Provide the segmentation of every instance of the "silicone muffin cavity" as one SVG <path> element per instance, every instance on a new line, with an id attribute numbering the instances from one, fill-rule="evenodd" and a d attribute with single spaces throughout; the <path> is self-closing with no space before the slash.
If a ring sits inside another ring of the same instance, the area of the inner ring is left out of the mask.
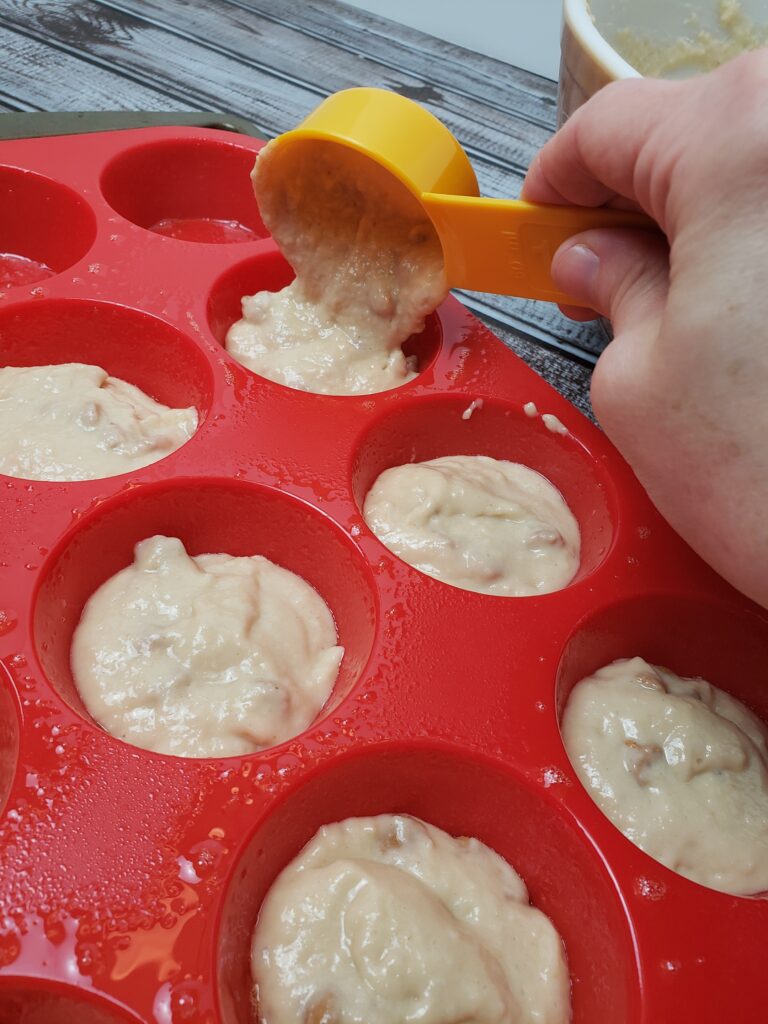
<path id="1" fill-rule="evenodd" d="M 224 347 L 229 328 L 242 317 L 241 299 L 260 291 L 276 292 L 289 285 L 295 276 L 291 267 L 279 252 L 273 250 L 237 264 L 229 269 L 213 284 L 208 303 L 208 319 L 210 328 L 217 341 Z M 419 375 L 428 369 L 433 363 L 440 348 L 442 333 L 439 317 L 434 313 L 428 317 L 423 330 L 418 335 L 413 335 L 403 344 L 402 349 L 406 356 L 415 356 Z M 392 390 L 400 391 L 406 384 Z"/>
<path id="2" fill-rule="evenodd" d="M 4 366 L 35 366 L 76 362 L 101 366 L 109 374 L 133 384 L 157 401 L 174 408 L 195 406 L 201 424 L 209 413 L 213 390 L 213 371 L 201 351 L 189 337 L 159 318 L 118 304 L 80 299 L 46 299 L 14 304 L 0 310 L 0 364 Z"/>
<path id="3" fill-rule="evenodd" d="M 232 241 L 252 241 L 266 236 L 250 182 L 250 174 L 254 161 L 254 151 L 234 144 L 211 139 L 187 138 L 139 145 L 122 152 L 111 161 L 102 175 L 101 188 L 107 203 L 124 218 L 141 227 L 151 229 L 166 221 L 218 221 L 243 226 L 249 233 Z"/>
<path id="4" fill-rule="evenodd" d="M 60 985 L 41 979 L 36 985 L 33 980 L 17 984 L 12 983 L 0 985 L 0 1019 L 9 1022 L 23 1022 L 27 1024 L 114 1024 L 142 1024 L 139 1017 L 106 999 L 97 997 L 86 991 L 69 986 Z"/>
<path id="5" fill-rule="evenodd" d="M 560 724 L 572 689 L 582 680 L 615 661 L 640 657 L 649 664 L 666 669 L 683 678 L 701 678 L 737 699 L 768 725 L 768 623 L 758 614 L 751 614 L 733 603 L 691 593 L 674 597 L 667 593 L 656 593 L 617 601 L 585 616 L 565 644 L 556 673 L 555 703 Z M 638 846 L 633 853 L 644 864 L 633 885 L 640 896 L 680 889 L 680 896 L 695 902 L 704 891 L 715 900 L 765 901 L 768 892 L 732 895 L 726 885 L 712 884 L 676 873 Z M 578 795 L 594 801 L 594 813 L 601 817 L 596 832 L 614 831 L 617 845 L 633 843 L 600 807 L 596 798 L 585 785 Z M 667 728 L 673 731 L 681 719 L 670 718 Z M 701 862 L 713 873 L 712 855 Z M 759 820 L 759 805 L 752 810 L 755 821 Z M 660 882 L 648 882 L 648 878 L 665 878 Z M 568 756 L 560 726 L 564 755 Z M 683 750 L 688 742 L 683 729 Z M 662 814 L 658 805 L 653 813 Z"/>
<path id="6" fill-rule="evenodd" d="M 0 813 L 4 811 L 17 766 L 21 727 L 18 702 L 13 690 L 10 678 L 4 666 L 0 663 Z"/>
<path id="7" fill-rule="evenodd" d="M 34 637 L 39 659 L 48 677 L 63 699 L 79 714 L 89 717 L 73 680 L 70 664 L 71 639 L 86 600 L 109 578 L 132 562 L 135 543 L 157 534 L 180 538 L 190 554 L 224 553 L 236 556 L 261 555 L 302 577 L 315 588 L 331 609 L 345 653 L 332 695 L 320 715 L 325 715 L 353 688 L 370 655 L 377 621 L 376 600 L 368 568 L 350 539 L 325 516 L 295 498 L 266 486 L 207 480 L 180 480 L 130 490 L 103 504 L 91 515 L 83 518 L 55 550 L 47 562 L 34 606 Z"/>
<path id="8" fill-rule="evenodd" d="M 274 809 L 269 817 L 255 828 L 230 883 L 223 910 L 218 958 L 222 1020 L 227 1024 L 249 1024 L 252 983 L 250 975 L 250 942 L 260 906 L 272 882 L 323 824 L 351 817 L 390 813 L 407 813 L 433 824 L 455 836 L 474 836 L 506 858 L 527 884 L 532 904 L 549 916 L 564 941 L 571 976 L 574 1024 L 592 1024 L 599 1019 L 633 1024 L 640 1019 L 637 998 L 638 980 L 633 960 L 631 928 L 604 864 L 578 828 L 518 773 L 484 759 L 468 757 L 463 751 L 423 743 L 416 745 L 392 745 L 349 755 L 315 773 Z"/>
<path id="9" fill-rule="evenodd" d="M 220 276 L 213 284 L 208 300 L 207 308 L 209 327 L 217 341 L 224 347 L 229 327 L 242 317 L 241 304 L 242 298 L 262 290 L 276 292 L 287 286 L 295 276 L 291 267 L 279 252 L 274 250 L 237 263 Z"/>
<path id="10" fill-rule="evenodd" d="M 478 404 L 475 396 L 428 397 L 415 399 L 387 411 L 361 434 L 351 464 L 351 484 L 358 507 L 362 511 L 366 495 L 379 475 L 386 469 L 412 462 L 420 462 L 447 455 L 484 455 L 521 463 L 547 477 L 559 490 L 578 522 L 581 536 L 580 566 L 570 586 L 592 574 L 606 557 L 613 539 L 615 518 L 614 495 L 610 481 L 582 444 L 572 437 L 556 434 L 531 421 L 518 406 L 483 398 Z"/>
<path id="11" fill-rule="evenodd" d="M 730 602 L 691 594 L 672 596 L 666 593 L 656 593 L 618 601 L 586 615 L 576 627 L 565 645 L 557 671 L 556 700 L 559 716 L 575 684 L 613 661 L 640 656 L 651 664 L 662 666 L 683 677 L 701 677 L 738 699 L 768 723 L 768 625 L 758 613 L 751 614 Z"/>
<path id="12" fill-rule="evenodd" d="M 93 212 L 84 199 L 65 185 L 22 168 L 2 166 L 0 170 L 0 223 L 3 227 L 0 242 L 0 281 L 4 270 L 10 269 L 10 262 L 4 263 L 4 257 L 20 257 L 43 266 L 38 275 L 30 274 L 23 283 L 30 284 L 50 276 L 45 267 L 58 274 L 74 265 L 89 251 L 96 234 L 96 220 Z"/>

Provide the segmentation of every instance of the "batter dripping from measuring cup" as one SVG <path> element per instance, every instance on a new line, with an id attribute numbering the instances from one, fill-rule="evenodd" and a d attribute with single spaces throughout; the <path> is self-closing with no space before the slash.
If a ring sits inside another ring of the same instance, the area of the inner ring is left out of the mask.
<path id="1" fill-rule="evenodd" d="M 448 294 L 441 245 L 434 229 L 417 200 L 385 170 L 354 150 L 316 140 L 297 146 L 267 146 L 257 159 L 253 180 L 263 220 L 296 273 L 296 279 L 280 292 L 262 291 L 242 299 L 243 316 L 227 333 L 226 348 L 239 362 L 264 377 L 299 390 L 325 394 L 348 395 L 381 392 L 406 383 L 417 375 L 416 357 L 405 355 L 401 346 L 424 327 L 425 319 Z"/>

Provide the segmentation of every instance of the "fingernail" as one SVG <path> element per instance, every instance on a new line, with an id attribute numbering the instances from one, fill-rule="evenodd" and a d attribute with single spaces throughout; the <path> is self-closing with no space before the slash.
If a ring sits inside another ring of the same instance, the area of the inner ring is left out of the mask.
<path id="1" fill-rule="evenodd" d="M 579 298 L 590 298 L 594 289 L 594 284 L 600 265 L 600 258 L 592 248 L 582 243 L 570 243 L 566 242 L 556 253 L 552 263 L 552 275 L 555 282 L 560 289 Z"/>

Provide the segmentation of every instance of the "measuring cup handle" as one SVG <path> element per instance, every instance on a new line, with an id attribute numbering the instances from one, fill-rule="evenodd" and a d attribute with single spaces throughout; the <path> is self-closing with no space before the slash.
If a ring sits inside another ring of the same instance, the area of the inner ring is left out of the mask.
<path id="1" fill-rule="evenodd" d="M 523 201 L 490 199 L 452 195 L 424 194 L 422 200 L 443 244 L 446 272 L 450 286 L 574 305 L 581 303 L 557 289 L 550 275 L 551 260 L 560 245 L 575 234 L 594 228 L 636 228 L 659 231 L 658 225 L 643 214 L 607 208 L 591 208 L 527 203 Z"/>

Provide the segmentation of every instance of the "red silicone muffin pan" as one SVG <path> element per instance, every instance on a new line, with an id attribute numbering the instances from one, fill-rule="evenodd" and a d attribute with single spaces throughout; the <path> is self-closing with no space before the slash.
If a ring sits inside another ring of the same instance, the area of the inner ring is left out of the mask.
<path id="1" fill-rule="evenodd" d="M 451 298 L 407 347 L 419 357 L 419 376 L 398 390 L 361 397 L 316 396 L 285 388 L 245 370 L 222 345 L 243 294 L 284 286 L 292 275 L 259 219 L 248 176 L 259 141 L 223 132 L 190 128 L 159 128 L 4 143 L 0 152 L 0 249 L 47 265 L 54 276 L 8 288 L 0 299 L 0 350 L 3 366 L 92 361 L 167 404 L 197 406 L 200 429 L 180 451 L 132 475 L 63 485 L 0 477 L 0 832 L 0 1021 L 103 1024 L 248 1024 L 250 999 L 249 946 L 260 902 L 275 877 L 323 822 L 390 811 L 413 813 L 454 834 L 474 835 L 504 855 L 526 880 L 533 902 L 552 918 L 568 950 L 575 1023 L 764 1020 L 768 902 L 713 892 L 677 876 L 636 849 L 603 817 L 577 780 L 563 748 L 557 716 L 576 680 L 615 658 L 637 654 L 687 675 L 702 674 L 768 717 L 768 617 L 721 582 L 661 520 L 628 468 L 602 434 Z M 179 536 L 191 552 L 261 553 L 307 579 L 331 606 L 346 656 L 330 703 L 306 732 L 276 748 L 242 758 L 193 760 L 156 755 L 113 739 L 89 718 L 72 682 L 68 646 L 84 602 L 102 582 L 131 561 L 135 542 L 158 532 Z M 562 592 L 522 599 L 488 597 L 443 585 L 399 561 L 367 530 L 360 509 L 370 483 L 388 466 L 455 453 L 492 455 L 531 465 L 556 483 L 579 521 L 584 546 L 578 577 Z M 234 220 L 252 231 L 252 240 L 217 244 L 166 237 L 148 228 L 168 218 Z M 527 401 L 559 417 L 570 432 L 562 437 L 522 412 Z M 461 414 L 478 397 L 484 402 L 467 420 Z"/>

